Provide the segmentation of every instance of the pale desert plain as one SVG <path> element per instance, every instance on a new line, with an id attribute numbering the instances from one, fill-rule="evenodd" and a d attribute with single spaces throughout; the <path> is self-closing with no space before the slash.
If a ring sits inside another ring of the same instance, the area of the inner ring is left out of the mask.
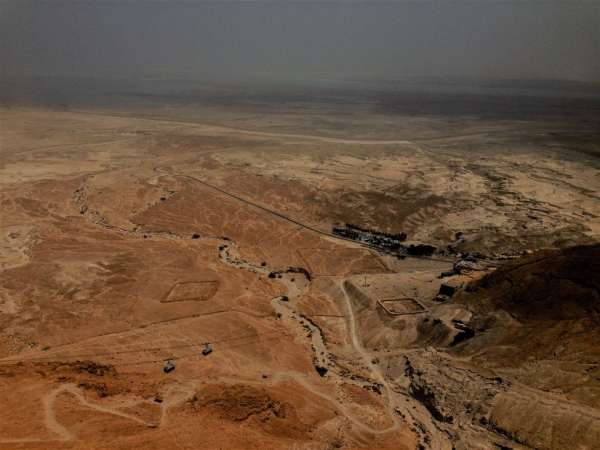
<path id="1" fill-rule="evenodd" d="M 135 96 L 91 102 L 63 103 L 2 100 L 0 120 L 0 449 L 11 449 L 599 449 L 600 443 L 600 105 L 598 101 L 477 96 L 375 94 L 356 98 L 352 92 L 293 88 L 243 90 L 234 86 L 187 89 L 181 96 Z"/>

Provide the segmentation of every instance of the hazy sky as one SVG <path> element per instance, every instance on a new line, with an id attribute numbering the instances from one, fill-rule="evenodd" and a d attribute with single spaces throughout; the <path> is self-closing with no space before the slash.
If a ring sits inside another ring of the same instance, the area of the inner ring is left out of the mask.
<path id="1" fill-rule="evenodd" d="M 249 1 L 103 0 L 71 1 L 0 0 L 0 70 L 5 74 L 66 75 L 225 78 L 242 79 L 246 77 L 267 76 L 286 78 L 354 78 L 393 79 L 409 76 L 459 76 L 493 78 L 543 78 L 600 81 L 600 1 L 563 0 L 543 1 L 518 0 L 494 1 L 441 0 L 380 2 L 366 1 L 343 1 L 319 2 L 275 0 L 269 2 Z"/>

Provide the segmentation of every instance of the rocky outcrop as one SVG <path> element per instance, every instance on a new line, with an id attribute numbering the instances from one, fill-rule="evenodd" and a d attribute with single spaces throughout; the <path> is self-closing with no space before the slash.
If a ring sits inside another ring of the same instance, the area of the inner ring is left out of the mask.
<path id="1" fill-rule="evenodd" d="M 443 429 L 463 440 L 472 433 L 486 435 L 488 440 L 505 439 L 504 446 L 510 448 L 532 448 L 549 450 L 571 448 L 600 449 L 600 374 L 598 366 L 600 334 L 600 244 L 559 250 L 547 250 L 512 261 L 454 294 L 453 298 L 431 313 L 440 315 L 443 308 L 464 308 L 471 313 L 466 320 L 452 319 L 451 323 L 457 331 L 447 345 L 437 345 L 437 350 L 424 350 L 407 359 L 406 373 L 410 380 L 410 393 L 425 406 Z"/>

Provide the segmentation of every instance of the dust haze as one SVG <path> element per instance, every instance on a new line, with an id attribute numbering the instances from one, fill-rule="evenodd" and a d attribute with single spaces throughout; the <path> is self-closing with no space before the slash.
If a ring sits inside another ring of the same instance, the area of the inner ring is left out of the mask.
<path id="1" fill-rule="evenodd" d="M 600 6 L 596 1 L 219 2 L 181 1 L 53 1 L 0 2 L 0 399 L 0 449 L 344 449 L 435 450 L 600 448 Z"/>
<path id="2" fill-rule="evenodd" d="M 0 7 L 0 56 L 4 75 L 69 75 L 101 77 L 148 77 L 220 80 L 245 80 L 259 78 L 278 80 L 353 79 L 360 78 L 389 80 L 404 77 L 439 77 L 563 79 L 600 82 L 600 3 L 592 1 L 465 1 L 319 2 L 274 0 L 269 2 L 189 1 L 11 1 L 4 0 Z"/>

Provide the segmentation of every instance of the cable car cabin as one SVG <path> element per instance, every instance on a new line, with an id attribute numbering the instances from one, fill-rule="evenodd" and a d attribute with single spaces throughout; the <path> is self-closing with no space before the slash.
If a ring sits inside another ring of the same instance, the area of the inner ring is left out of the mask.
<path id="1" fill-rule="evenodd" d="M 164 366 L 163 369 L 164 373 L 168 373 L 174 370 L 175 368 L 175 366 L 173 362 L 169 360 L 167 361 L 166 361 Z"/>

